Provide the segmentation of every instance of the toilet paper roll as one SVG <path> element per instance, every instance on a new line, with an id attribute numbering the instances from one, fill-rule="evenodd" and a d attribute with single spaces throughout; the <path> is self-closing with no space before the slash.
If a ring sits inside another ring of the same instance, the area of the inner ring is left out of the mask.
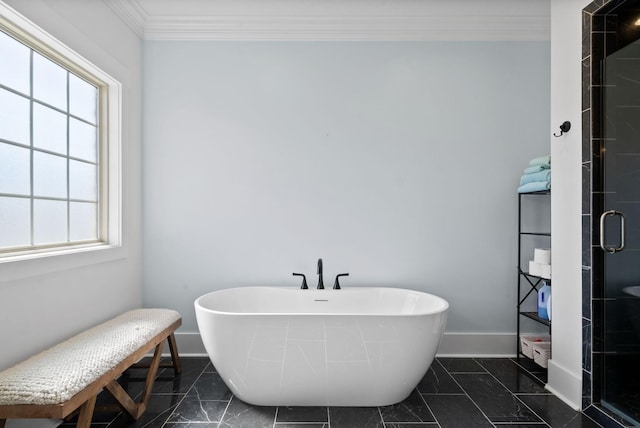
<path id="1" fill-rule="evenodd" d="M 546 279 L 551 279 L 551 265 L 547 264 L 536 263 L 535 261 L 529 261 L 529 274 L 531 275 L 540 277 Z"/>
<path id="2" fill-rule="evenodd" d="M 551 265 L 549 264 L 539 264 L 540 274 L 537 276 L 539 276 L 546 279 L 550 279 L 551 277 Z"/>
<path id="3" fill-rule="evenodd" d="M 529 274 L 532 275 L 536 276 L 540 276 L 541 270 L 540 264 L 533 261 L 529 261 Z"/>
<path id="4" fill-rule="evenodd" d="M 550 265 L 551 263 L 551 251 L 548 249 L 542 249 L 536 248 L 534 251 L 534 261 L 537 263 L 544 265 Z"/>

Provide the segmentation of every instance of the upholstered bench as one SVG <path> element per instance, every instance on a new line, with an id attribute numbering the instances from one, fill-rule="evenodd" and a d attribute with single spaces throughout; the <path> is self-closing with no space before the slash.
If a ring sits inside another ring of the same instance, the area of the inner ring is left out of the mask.
<path id="1" fill-rule="evenodd" d="M 180 314 L 174 310 L 164 309 L 135 309 L 87 330 L 32 357 L 0 373 L 0 428 L 4 428 L 6 419 L 19 418 L 42 418 L 65 419 L 79 410 L 77 428 L 89 428 L 98 395 L 105 388 L 117 401 L 119 406 L 137 420 L 146 409 L 158 367 L 172 366 L 176 374 L 181 370 L 174 332 L 182 323 Z M 128 368 L 137 366 L 138 361 L 153 350 L 154 354 L 149 364 L 143 366 L 149 368 L 141 400 L 136 403 L 120 385 L 117 380 Z M 172 361 L 171 365 L 161 365 L 160 361 L 164 339 L 168 340 Z"/>

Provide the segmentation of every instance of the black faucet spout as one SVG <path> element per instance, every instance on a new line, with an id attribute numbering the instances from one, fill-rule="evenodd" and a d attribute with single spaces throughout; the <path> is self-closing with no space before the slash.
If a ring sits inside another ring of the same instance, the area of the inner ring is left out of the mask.
<path id="1" fill-rule="evenodd" d="M 323 266 L 322 259 L 320 258 L 318 259 L 317 268 L 317 272 L 319 276 L 318 282 L 317 289 L 323 289 L 325 288 L 323 282 Z"/>

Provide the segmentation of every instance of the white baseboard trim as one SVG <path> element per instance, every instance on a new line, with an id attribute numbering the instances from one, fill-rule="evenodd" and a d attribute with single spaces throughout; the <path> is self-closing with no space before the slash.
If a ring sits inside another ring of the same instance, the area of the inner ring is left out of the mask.
<path id="1" fill-rule="evenodd" d="M 207 356 L 207 354 L 203 344 L 199 333 L 195 333 L 191 332 L 187 333 L 181 332 L 176 332 L 175 335 L 176 343 L 179 353 L 179 355 L 188 357 L 189 356 Z M 168 354 L 168 349 L 165 349 L 163 354 Z"/>
<path id="2" fill-rule="evenodd" d="M 545 388 L 575 410 L 581 410 L 582 382 L 582 378 L 570 372 L 550 359 L 548 362 L 548 382 Z"/>
<path id="3" fill-rule="evenodd" d="M 514 357 L 516 354 L 516 346 L 517 342 L 515 333 L 444 333 L 437 355 L 440 357 Z"/>
<path id="4" fill-rule="evenodd" d="M 443 357 L 513 357 L 516 353 L 516 335 L 513 333 L 444 333 L 438 352 L 438 356 Z M 187 356 L 205 356 L 207 355 L 199 333 L 190 333 L 176 332 L 175 337 L 180 355 Z M 165 352 L 168 356 L 168 348 L 165 348 Z"/>

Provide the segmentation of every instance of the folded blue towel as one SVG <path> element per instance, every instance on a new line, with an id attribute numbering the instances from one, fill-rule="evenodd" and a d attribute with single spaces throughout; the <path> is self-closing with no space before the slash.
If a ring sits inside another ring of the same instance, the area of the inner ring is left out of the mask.
<path id="1" fill-rule="evenodd" d="M 540 181 L 538 182 L 530 182 L 520 186 L 518 189 L 518 193 L 530 193 L 542 191 L 550 190 L 551 186 L 551 181 Z"/>
<path id="2" fill-rule="evenodd" d="M 550 169 L 550 165 L 536 165 L 528 167 L 524 170 L 524 174 L 530 174 L 542 171 L 546 169 Z"/>
<path id="3" fill-rule="evenodd" d="M 520 182 L 520 186 L 531 182 L 542 182 L 551 180 L 551 169 L 545 169 L 545 170 L 538 172 L 530 174 L 526 174 L 522 176 Z"/>
<path id="4" fill-rule="evenodd" d="M 529 163 L 530 166 L 541 165 L 546 165 L 550 166 L 551 160 L 551 156 L 549 155 L 545 155 L 547 156 L 542 156 L 532 159 Z"/>

